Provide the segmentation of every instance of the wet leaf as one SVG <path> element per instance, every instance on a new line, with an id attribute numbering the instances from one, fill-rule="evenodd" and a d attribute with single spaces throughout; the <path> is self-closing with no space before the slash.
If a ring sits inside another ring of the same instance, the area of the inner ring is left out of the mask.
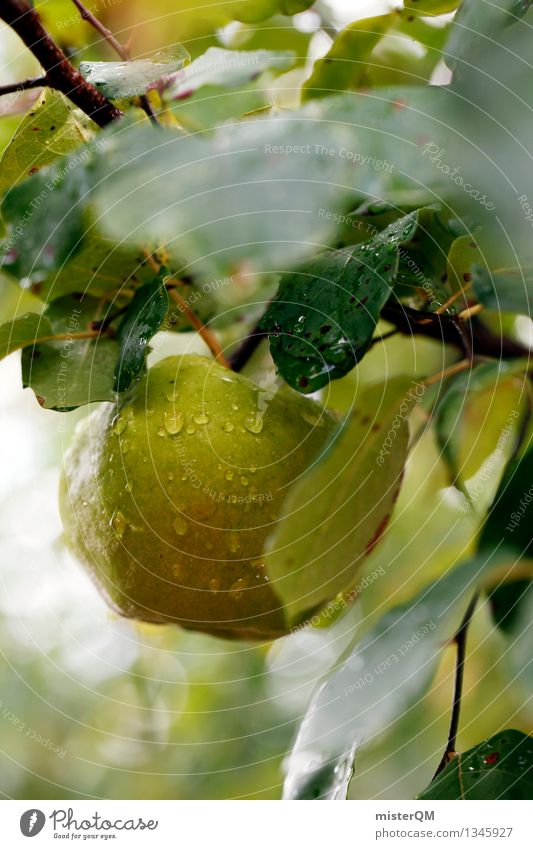
<path id="1" fill-rule="evenodd" d="M 271 352 L 279 372 L 292 387 L 306 393 L 315 391 L 334 379 L 341 377 L 350 371 L 368 350 L 381 310 L 389 298 L 398 269 L 400 244 L 407 242 L 417 228 L 417 214 L 412 214 L 398 220 L 370 240 L 350 251 L 332 251 L 320 256 L 299 270 L 282 278 L 278 293 L 263 318 L 262 327 L 269 332 Z"/>
<path id="2" fill-rule="evenodd" d="M 530 444 L 521 455 L 507 466 L 481 534 L 479 545 L 481 552 L 491 552 L 501 547 L 515 555 L 522 558 L 533 558 L 533 524 L 531 520 L 533 513 L 533 489 L 532 482 L 533 460 L 533 448 Z"/>
<path id="3" fill-rule="evenodd" d="M 533 306 L 533 267 L 508 268 L 497 271 L 491 271 L 481 265 L 474 265 L 472 269 L 472 283 L 474 291 L 480 303 L 491 309 L 503 312 L 512 312 L 530 316 Z"/>
<path id="4" fill-rule="evenodd" d="M 346 655 L 345 661 L 320 685 L 311 701 L 289 759 L 284 793 L 287 798 L 294 798 L 306 777 L 365 744 L 421 697 L 429 686 L 445 645 L 458 627 L 474 589 L 489 578 L 502 564 L 497 558 L 483 557 L 457 566 L 427 586 L 413 599 L 388 611 L 368 633 Z"/>
<path id="5" fill-rule="evenodd" d="M 148 58 L 138 59 L 130 61 L 92 62 L 80 62 L 79 70 L 83 77 L 100 91 L 105 96 L 112 99 L 128 98 L 144 94 L 153 88 L 157 88 L 171 80 L 189 59 L 189 55 L 186 49 L 180 45 L 174 45 L 172 50 L 161 51 Z"/>
<path id="6" fill-rule="evenodd" d="M 451 482 L 460 488 L 478 512 L 484 513 L 491 503 L 506 465 L 516 450 L 522 431 L 522 425 L 529 408 L 527 380 L 518 365 L 506 363 L 484 363 L 454 378 L 438 403 L 434 418 L 436 436 L 443 456 L 450 470 Z"/>
<path id="7" fill-rule="evenodd" d="M 450 36 L 445 48 L 444 56 L 447 64 L 455 73 L 455 78 L 467 77 L 472 67 L 476 67 L 479 54 L 484 52 L 489 54 L 495 41 L 499 40 L 504 30 L 518 21 L 527 11 L 530 5 L 530 0 L 499 0 L 493 3 L 480 3 L 476 0 L 463 0 L 455 17 Z"/>
<path id="8" fill-rule="evenodd" d="M 120 344 L 120 350 L 114 377 L 114 389 L 120 392 L 126 390 L 143 367 L 148 343 L 162 325 L 168 310 L 169 301 L 163 278 L 169 273 L 164 269 L 158 274 L 154 280 L 143 285 L 134 295 L 118 328 L 117 337 Z"/>
<path id="9" fill-rule="evenodd" d="M 319 766 L 313 771 L 312 767 L 297 780 L 287 786 L 283 798 L 287 800 L 346 800 L 350 781 L 353 774 L 353 766 L 355 755 L 355 746 L 352 751 L 329 763 Z"/>
<path id="10" fill-rule="evenodd" d="M 459 311 L 467 307 L 468 297 L 472 279 L 472 270 L 475 265 L 483 264 L 483 253 L 473 235 L 468 234 L 459 237 L 453 241 L 450 247 L 447 259 L 447 277 L 451 291 L 455 293 L 464 292 L 465 296 L 455 301 L 455 309 Z"/>
<path id="11" fill-rule="evenodd" d="M 69 153 L 92 138 L 95 126 L 90 119 L 77 109 L 60 93 L 48 87 L 42 94 L 21 122 L 13 137 L 5 149 L 0 162 L 0 191 L 5 191 L 55 160 Z"/>
<path id="12" fill-rule="evenodd" d="M 235 51 L 211 46 L 207 51 L 178 73 L 172 83 L 164 92 L 165 100 L 180 100 L 188 98 L 197 91 L 206 86 L 213 86 L 217 88 L 236 88 L 245 84 L 270 69 L 285 70 L 293 64 L 295 58 L 293 53 L 268 50 Z"/>
<path id="13" fill-rule="evenodd" d="M 0 325 L 0 359 L 2 359 L 11 353 L 34 343 L 41 337 L 49 336 L 52 331 L 51 327 L 47 319 L 41 315 L 36 313 L 28 313 Z"/>
<path id="14" fill-rule="evenodd" d="M 490 800 L 530 800 L 533 793 L 533 738 L 519 731 L 510 729 L 498 733 L 464 753 L 459 753 L 418 798 L 424 800 L 433 799 Z"/>
<path id="15" fill-rule="evenodd" d="M 440 87 L 383 89 L 378 100 L 354 94 L 310 104 L 304 109 L 270 118 L 257 118 L 216 129 L 211 136 L 184 135 L 172 129 L 121 122 L 99 134 L 98 143 L 79 150 L 59 167 L 54 164 L 10 191 L 2 210 L 7 227 L 5 269 L 15 276 L 43 280 L 74 256 L 88 235 L 87 210 L 94 207 L 100 229 L 107 238 L 139 246 L 149 242 L 164 246 L 184 261 L 183 273 L 225 275 L 243 272 L 287 271 L 330 240 L 337 231 L 339 214 L 359 198 L 386 194 L 390 204 L 422 205 L 438 193 L 445 199 L 455 188 L 421 152 L 419 138 L 429 136 L 449 104 L 447 93 Z M 394 164 L 386 159 L 391 133 L 395 139 Z"/>
<path id="16" fill-rule="evenodd" d="M 23 385 L 32 389 L 43 407 L 60 411 L 66 411 L 96 401 L 113 401 L 116 396 L 113 389 L 113 374 L 119 351 L 119 343 L 104 332 L 89 338 L 78 338 L 80 333 L 96 333 L 92 329 L 92 322 L 105 317 L 100 312 L 100 300 L 90 296 L 80 297 L 66 296 L 55 301 L 47 308 L 44 317 L 50 324 L 53 334 L 60 337 L 53 341 L 42 342 L 25 348 L 22 354 L 22 369 Z"/>

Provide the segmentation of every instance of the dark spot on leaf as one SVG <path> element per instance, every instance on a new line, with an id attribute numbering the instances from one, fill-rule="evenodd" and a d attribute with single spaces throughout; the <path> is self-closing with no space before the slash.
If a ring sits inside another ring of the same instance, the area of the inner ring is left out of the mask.
<path id="1" fill-rule="evenodd" d="M 307 387 L 309 383 L 308 379 L 304 376 L 301 376 L 298 380 L 298 385 L 302 387 L 303 388 Z"/>
<path id="2" fill-rule="evenodd" d="M 500 756 L 498 752 L 490 752 L 484 759 L 484 763 L 490 765 L 494 764 L 498 762 Z"/>
<path id="3" fill-rule="evenodd" d="M 320 328 L 320 332 L 321 334 L 325 334 L 329 332 L 331 329 L 331 325 L 322 325 Z"/>
<path id="4" fill-rule="evenodd" d="M 470 282 L 472 279 L 472 274 L 467 272 L 463 274 L 463 278 L 465 282 Z"/>

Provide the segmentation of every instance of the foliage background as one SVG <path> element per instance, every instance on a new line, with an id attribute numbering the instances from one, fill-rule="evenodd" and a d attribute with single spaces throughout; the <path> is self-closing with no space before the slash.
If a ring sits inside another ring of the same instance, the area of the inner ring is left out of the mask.
<path id="1" fill-rule="evenodd" d="M 308 701 L 314 681 L 334 662 L 354 632 L 443 572 L 470 543 L 472 528 L 449 488 L 431 432 L 427 432 L 412 455 L 390 535 L 366 563 L 366 575 L 379 574 L 366 590 L 361 603 L 329 631 L 301 632 L 271 645 L 234 644 L 169 628 L 136 625 L 112 616 L 63 546 L 56 496 L 60 463 L 74 426 L 85 410 L 57 416 L 38 407 L 30 390 L 21 391 L 17 356 L 1 363 L 0 441 L 5 451 L 0 480 L 0 793 L 10 798 L 280 798 L 283 760 Z M 354 798 L 412 798 L 426 786 L 434 771 L 446 738 L 453 679 L 453 654 L 445 652 L 437 678 L 425 700 L 395 720 L 362 755 L 349 794 Z M 471 635 L 459 745 L 463 751 L 503 726 L 533 731 L 533 709 L 512 682 L 513 675 L 502 656 L 503 639 L 492 627 L 485 607 L 477 614 Z M 218 22 L 211 3 L 102 0 L 91 5 L 123 41 L 133 30 L 136 53 L 183 42 L 193 56 L 219 42 L 213 32 Z M 441 346 L 422 340 L 392 340 L 372 350 L 356 372 L 360 385 L 396 372 L 432 373 L 446 365 Z M 82 59 L 107 56 L 67 0 L 49 0 L 36 4 L 60 41 L 77 52 L 83 43 Z M 290 30 L 282 19 L 273 26 L 242 28 L 239 46 L 278 48 L 297 38 L 299 54 L 321 55 L 327 46 L 320 35 Z M 30 56 L 6 29 L 0 30 L 0 63 L 5 81 L 21 79 L 37 71 Z M 302 71 L 290 71 L 275 97 L 289 101 Z M 0 123 L 0 144 L 3 150 L 21 116 L 7 116 Z M 173 350 L 199 350 L 199 342 L 186 334 L 172 337 Z M 334 385 L 337 402 L 350 390 L 351 375 Z M 334 4 L 332 15 L 345 22 L 349 1 Z M 360 2 L 360 17 L 387 4 Z M 313 19 L 301 17 L 300 29 L 310 29 Z"/>

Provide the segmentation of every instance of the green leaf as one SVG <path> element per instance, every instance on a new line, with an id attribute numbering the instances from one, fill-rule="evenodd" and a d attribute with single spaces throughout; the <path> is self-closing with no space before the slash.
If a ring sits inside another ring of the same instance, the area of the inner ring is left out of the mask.
<path id="1" fill-rule="evenodd" d="M 313 610 L 352 585 L 365 559 L 381 536 L 390 518 L 399 490 L 407 454 L 408 436 L 407 416 L 418 388 L 400 378 L 373 387 L 356 402 L 356 409 L 340 428 L 327 452 L 291 489 L 283 505 L 280 521 L 267 543 L 266 568 L 277 594 L 283 601 L 290 621 L 299 621 L 304 613 Z"/>
<path id="2" fill-rule="evenodd" d="M 46 168 L 9 191 L 2 204 L 2 213 L 7 226 L 8 236 L 4 246 L 3 269 L 17 278 L 39 281 L 61 266 L 80 248 L 85 231 L 82 201 L 88 190 L 88 180 L 96 152 L 86 147 L 59 166 L 55 164 Z"/>
<path id="3" fill-rule="evenodd" d="M 180 45 L 174 45 L 172 50 L 160 51 L 148 58 L 129 61 L 93 62 L 82 62 L 78 68 L 82 76 L 105 96 L 112 99 L 118 99 L 139 96 L 154 88 L 158 88 L 170 81 L 189 59 L 189 55 L 186 49 Z"/>
<path id="4" fill-rule="evenodd" d="M 447 279 L 451 290 L 454 294 L 469 289 L 473 276 L 472 271 L 474 266 L 484 264 L 483 253 L 475 239 L 472 235 L 466 234 L 455 239 L 450 247 L 447 259 Z M 456 308 L 466 308 L 468 299 L 467 295 L 455 302 Z"/>
<path id="5" fill-rule="evenodd" d="M 74 293 L 100 295 L 116 292 L 118 296 L 131 294 L 131 290 L 153 278 L 153 272 L 143 252 L 130 245 L 119 244 L 114 240 L 108 238 L 87 221 L 81 243 L 73 246 L 73 250 L 61 266 L 33 285 L 43 300 L 53 300 L 65 295 Z"/>
<path id="6" fill-rule="evenodd" d="M 525 578 L 498 584 L 490 593 L 488 597 L 493 620 L 499 629 L 508 635 L 515 635 L 524 609 L 533 593 L 533 581 Z"/>
<path id="7" fill-rule="evenodd" d="M 290 786 L 290 790 L 284 795 L 284 799 L 299 800 L 346 800 L 350 781 L 353 774 L 353 765 L 356 750 L 355 746 L 351 752 L 321 766 L 302 775 L 301 779 L 297 780 Z"/>
<path id="8" fill-rule="evenodd" d="M 451 293 L 450 288 L 444 283 L 446 272 L 447 255 L 455 237 L 455 233 L 446 217 L 438 207 L 426 207 L 418 211 L 418 229 L 402 247 L 397 281 L 399 285 L 410 287 L 419 291 L 421 299 L 420 306 L 432 312 L 441 307 L 448 299 Z M 414 292 L 410 292 L 411 298 Z"/>
<path id="9" fill-rule="evenodd" d="M 510 729 L 498 733 L 464 753 L 458 753 L 455 757 L 418 798 L 424 800 L 452 799 L 471 800 L 531 800 L 533 792 L 533 738 L 519 731 Z"/>
<path id="10" fill-rule="evenodd" d="M 295 53 L 268 50 L 234 51 L 212 47 L 178 74 L 174 84 L 163 93 L 166 102 L 170 103 L 175 117 L 184 127 L 195 130 L 211 128 L 231 118 L 239 117 L 268 105 L 268 89 L 259 80 L 266 71 L 281 72 L 295 63 Z"/>
<path id="11" fill-rule="evenodd" d="M 56 159 L 69 153 L 92 137 L 94 125 L 81 111 L 72 106 L 60 92 L 47 88 L 23 119 L 13 137 L 5 149 L 0 162 L 0 192 L 3 192 Z"/>
<path id="12" fill-rule="evenodd" d="M 344 661 L 316 691 L 300 728 L 288 765 L 284 798 L 298 799 L 301 787 L 308 785 L 310 778 L 327 765 L 336 761 L 370 740 L 419 699 L 429 686 L 445 645 L 458 627 L 474 589 L 488 578 L 502 563 L 495 558 L 482 557 L 458 566 L 427 586 L 413 599 L 388 611 L 353 648 Z"/>
<path id="13" fill-rule="evenodd" d="M 37 313 L 28 313 L 13 320 L 0 325 L 0 359 L 2 359 L 11 353 L 32 344 L 41 337 L 48 336 L 53 332 L 47 318 Z"/>
<path id="14" fill-rule="evenodd" d="M 206 86 L 221 88 L 236 88 L 245 84 L 270 69 L 284 70 L 294 64 L 294 53 L 268 50 L 235 51 L 211 46 L 207 51 L 178 73 L 172 83 L 163 93 L 165 100 L 182 100 L 188 98 L 197 91 Z"/>
<path id="15" fill-rule="evenodd" d="M 272 356 L 281 375 L 292 387 L 305 392 L 312 392 L 350 371 L 368 350 L 381 310 L 390 296 L 398 268 L 400 245 L 410 239 L 417 226 L 417 214 L 413 213 L 398 220 L 370 240 L 358 246 L 352 252 L 332 251 L 318 257 L 299 270 L 282 278 L 278 294 L 263 317 L 262 328 L 269 332 Z"/>
<path id="16" fill-rule="evenodd" d="M 145 284 L 135 293 L 118 328 L 117 337 L 120 344 L 120 350 L 115 372 L 114 389 L 119 392 L 126 390 L 143 367 L 145 359 L 147 345 L 150 340 L 160 328 L 168 311 L 169 301 L 163 278 L 168 274 L 167 269 L 162 269 L 153 281 Z"/>
<path id="17" fill-rule="evenodd" d="M 366 84 L 367 61 L 373 49 L 395 20 L 395 13 L 385 15 L 357 21 L 348 25 L 336 37 L 328 53 L 316 62 L 311 75 L 302 88 L 303 101 L 330 96 L 342 91 L 353 90 Z"/>
<path id="18" fill-rule="evenodd" d="M 119 122 L 100 133 L 96 144 L 79 151 L 59 166 L 53 165 L 11 190 L 2 209 L 7 226 L 5 268 L 16 276 L 43 280 L 80 250 L 87 233 L 87 209 L 93 206 L 99 228 L 107 237 L 139 246 L 149 241 L 183 258 L 182 274 L 228 275 L 258 271 L 287 271 L 334 237 L 341 213 L 366 196 L 386 197 L 391 204 L 419 206 L 435 198 L 435 193 L 446 199 L 455 187 L 421 152 L 420 138 L 431 138 L 435 126 L 442 127 L 442 116 L 448 108 L 449 96 L 443 87 L 383 89 L 378 99 L 354 94 L 317 102 L 295 112 L 269 118 L 257 118 L 215 130 L 211 136 L 184 136 L 174 129 Z M 394 163 L 387 161 L 391 134 L 395 137 Z"/>
<path id="19" fill-rule="evenodd" d="M 506 363 L 483 363 L 453 379 L 437 406 L 434 418 L 436 437 L 443 456 L 450 470 L 452 482 L 461 489 L 477 512 L 484 514 L 491 503 L 506 465 L 515 452 L 522 433 L 523 420 L 528 408 L 527 379 L 519 365 Z"/>
<path id="20" fill-rule="evenodd" d="M 241 0 L 241 2 L 234 3 L 229 7 L 229 12 L 234 19 L 240 21 L 247 23 L 255 23 L 265 20 L 278 13 L 285 15 L 293 15 L 303 11 L 313 5 L 314 0 Z"/>
<path id="21" fill-rule="evenodd" d="M 418 15 L 427 16 L 446 14 L 455 10 L 460 4 L 461 0 L 404 0 L 404 8 L 399 11 L 402 16 Z"/>
<path id="22" fill-rule="evenodd" d="M 472 270 L 472 283 L 474 291 L 480 303 L 491 309 L 503 312 L 512 312 L 530 316 L 533 306 L 533 267 L 507 268 L 492 272 L 480 265 L 473 265 Z"/>
<path id="23" fill-rule="evenodd" d="M 533 525 L 531 519 L 533 512 L 533 490 L 532 483 L 533 457 L 533 448 L 530 444 L 526 451 L 507 467 L 480 537 L 479 547 L 482 553 L 493 551 L 501 547 L 515 555 L 522 558 L 533 558 Z"/>
<path id="24" fill-rule="evenodd" d="M 479 0 L 463 0 L 454 20 L 450 36 L 445 48 L 444 57 L 448 66 L 458 76 L 468 77 L 471 67 L 476 67 L 480 53 L 490 54 L 493 44 L 498 41 L 505 29 L 525 15 L 531 4 L 531 0 L 493 0 L 493 2 L 479 2 Z"/>
<path id="25" fill-rule="evenodd" d="M 105 332 L 93 338 L 76 338 L 79 333 L 91 333 L 92 322 L 106 317 L 99 314 L 100 302 L 98 298 L 65 296 L 53 302 L 46 310 L 44 317 L 50 324 L 53 335 L 62 337 L 51 341 L 46 341 L 24 349 L 22 355 L 22 368 L 23 386 L 32 388 L 43 408 L 65 411 L 96 401 L 110 401 L 116 398 L 113 388 L 114 372 L 120 345 Z"/>
<path id="26" fill-rule="evenodd" d="M 517 681 L 527 700 L 531 696 L 533 685 L 533 662 L 531 650 L 531 633 L 533 618 L 533 580 L 526 579 L 502 584 L 491 594 L 490 599 L 494 616 L 500 616 L 504 613 L 503 618 L 497 619 L 497 624 L 501 628 L 505 641 L 505 656 L 508 667 L 508 679 L 512 686 Z"/>

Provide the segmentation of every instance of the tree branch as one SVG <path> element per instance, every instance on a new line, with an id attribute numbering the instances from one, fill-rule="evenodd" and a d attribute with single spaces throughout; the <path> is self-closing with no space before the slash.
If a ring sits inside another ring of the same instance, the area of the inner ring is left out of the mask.
<path id="1" fill-rule="evenodd" d="M 411 336 L 424 336 L 459 348 L 469 361 L 476 356 L 483 356 L 499 359 L 508 359 L 531 356 L 531 351 L 517 342 L 491 333 L 477 318 L 473 317 L 469 321 L 461 320 L 458 316 L 435 313 L 425 313 L 405 306 L 395 299 L 390 299 L 381 312 L 381 318 L 394 326 L 401 334 Z M 231 368 L 236 371 L 240 371 L 255 351 L 262 340 L 268 336 L 267 332 L 260 329 L 260 320 L 229 358 Z M 392 334 L 392 332 L 376 338 L 374 344 Z"/>
<path id="2" fill-rule="evenodd" d="M 48 86 L 47 78 L 44 75 L 39 77 L 27 79 L 16 83 L 0 86 L 0 96 L 15 93 L 21 92 L 35 88 Z"/>
<path id="3" fill-rule="evenodd" d="M 457 647 L 454 693 L 451 718 L 447 746 L 435 774 L 434 779 L 438 776 L 456 754 L 456 742 L 458 730 L 462 697 L 467 634 L 480 594 L 478 590 L 472 598 L 459 628 L 454 637 L 453 641 Z"/>
<path id="4" fill-rule="evenodd" d="M 61 92 L 102 128 L 116 119 L 122 117 L 122 112 L 118 109 L 80 75 L 45 29 L 36 10 L 32 8 L 26 0 L 2 0 L 0 7 L 0 18 L 13 29 L 38 60 L 45 72 L 46 84 Z"/>
<path id="5" fill-rule="evenodd" d="M 424 313 L 405 306 L 395 300 L 390 300 L 381 311 L 381 318 L 395 326 L 401 334 L 412 336 L 417 335 L 425 336 L 460 348 L 464 351 L 466 338 L 469 344 L 469 352 L 474 356 L 486 356 L 498 359 L 507 359 L 532 355 L 529 349 L 512 340 L 492 334 L 477 318 L 472 318 L 468 324 L 462 323 L 454 316 L 432 313 Z"/>
<path id="6" fill-rule="evenodd" d="M 261 329 L 258 322 L 237 348 L 228 358 L 229 367 L 233 370 L 237 372 L 241 371 L 244 366 L 248 361 L 264 339 L 268 336 L 267 332 Z"/>

